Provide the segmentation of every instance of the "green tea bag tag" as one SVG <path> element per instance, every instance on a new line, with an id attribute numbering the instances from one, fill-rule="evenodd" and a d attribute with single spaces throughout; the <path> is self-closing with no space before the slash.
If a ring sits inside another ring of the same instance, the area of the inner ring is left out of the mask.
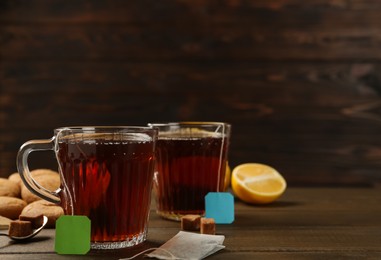
<path id="1" fill-rule="evenodd" d="M 205 214 L 206 218 L 213 218 L 216 224 L 231 224 L 234 220 L 234 198 L 232 194 L 228 192 L 209 192 L 205 197 Z"/>
<path id="2" fill-rule="evenodd" d="M 57 254 L 72 254 L 83 255 L 89 252 L 90 248 L 91 220 L 86 216 L 76 216 L 62 215 L 56 222 L 55 246 L 55 250 Z"/>

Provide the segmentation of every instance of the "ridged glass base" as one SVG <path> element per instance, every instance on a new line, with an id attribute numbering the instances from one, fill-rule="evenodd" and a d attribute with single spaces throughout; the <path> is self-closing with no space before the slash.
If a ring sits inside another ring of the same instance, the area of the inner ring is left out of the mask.
<path id="1" fill-rule="evenodd" d="M 130 247 L 137 245 L 145 241 L 147 236 L 147 232 L 144 232 L 136 236 L 131 239 L 125 241 L 111 242 L 91 242 L 91 249 L 100 249 L 104 250 L 115 249 L 119 249 L 123 248 Z"/>

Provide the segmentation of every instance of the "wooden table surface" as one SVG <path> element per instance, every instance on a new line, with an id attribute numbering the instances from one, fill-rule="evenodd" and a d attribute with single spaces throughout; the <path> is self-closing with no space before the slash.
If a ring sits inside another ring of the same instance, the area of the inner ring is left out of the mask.
<path id="1" fill-rule="evenodd" d="M 217 225 L 217 233 L 226 236 L 224 243 L 226 248 L 211 256 L 207 259 L 371 259 L 381 259 L 381 188 L 289 188 L 281 199 L 271 205 L 263 206 L 251 206 L 236 200 L 235 209 L 235 223 L 228 225 Z M 0 259 L 82 259 L 117 259 L 129 257 L 151 247 L 158 247 L 176 234 L 179 230 L 179 223 L 160 219 L 153 210 L 150 219 L 148 240 L 144 244 L 131 249 L 126 249 L 111 251 L 91 251 L 85 256 L 65 256 L 54 254 L 54 229 L 45 230 L 31 241 L 25 244 L 17 244 L 4 237 L 0 237 Z"/>

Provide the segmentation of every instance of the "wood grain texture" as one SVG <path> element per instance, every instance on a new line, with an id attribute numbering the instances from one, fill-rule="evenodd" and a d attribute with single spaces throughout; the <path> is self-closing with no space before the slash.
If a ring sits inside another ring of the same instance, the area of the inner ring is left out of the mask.
<path id="1" fill-rule="evenodd" d="M 381 194 L 380 189 L 362 188 L 289 188 L 279 200 L 272 204 L 264 206 L 256 206 L 245 204 L 236 199 L 235 204 L 235 220 L 232 224 L 216 225 L 217 234 L 225 236 L 224 244 L 226 248 L 209 257 L 211 259 L 299 259 L 378 259 L 381 255 L 381 228 L 380 224 L 381 210 L 380 204 Z M 153 200 L 151 210 L 147 242 L 137 248 L 106 251 L 108 252 L 94 251 L 80 258 L 89 259 L 117 259 L 130 257 L 148 248 L 160 246 L 179 232 L 181 223 L 162 219 L 155 212 L 155 204 Z M 31 259 L 58 259 L 62 257 L 54 253 L 54 230 L 43 230 L 41 235 L 42 239 L 30 244 L 15 244 L 1 248 L 0 255 L 2 259 L 15 259 L 21 255 Z M 6 238 L 0 236 L 0 247 L 5 243 Z"/>
<path id="2" fill-rule="evenodd" d="M 379 50 L 381 21 L 379 17 L 381 4 L 376 1 L 299 0 L 249 1 L 232 0 L 226 1 L 145 1 L 133 2 L 117 0 L 109 1 L 45 1 L 8 0 L 0 2 L 0 176 L 6 176 L 15 171 L 15 156 L 20 145 L 30 139 L 50 138 L 55 127 L 70 125 L 144 125 L 148 122 L 185 120 L 228 121 L 234 126 L 229 158 L 231 166 L 246 162 L 258 162 L 267 163 L 279 169 L 291 185 L 354 185 L 367 186 L 381 183 L 381 146 L 378 136 L 381 129 L 381 58 Z M 37 159 L 33 167 L 43 167 L 41 160 Z M 53 160 L 46 167 L 56 167 Z"/>

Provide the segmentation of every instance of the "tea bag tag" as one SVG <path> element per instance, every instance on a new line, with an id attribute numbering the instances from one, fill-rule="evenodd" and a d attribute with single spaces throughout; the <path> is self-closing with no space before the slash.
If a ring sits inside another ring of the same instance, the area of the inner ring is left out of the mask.
<path id="1" fill-rule="evenodd" d="M 90 248 L 91 222 L 89 218 L 85 216 L 76 216 L 62 215 L 56 222 L 55 245 L 55 250 L 57 254 L 72 254 L 82 255 L 87 254 Z"/>
<path id="2" fill-rule="evenodd" d="M 202 259 L 224 248 L 223 242 L 225 238 L 223 235 L 208 235 L 181 231 L 178 233 L 159 248 L 152 252 L 146 255 L 146 256 L 159 259 Z"/>
<path id="3" fill-rule="evenodd" d="M 209 192 L 205 197 L 205 217 L 214 219 L 216 224 L 231 224 L 234 220 L 234 198 L 232 194 L 228 192 Z"/>

